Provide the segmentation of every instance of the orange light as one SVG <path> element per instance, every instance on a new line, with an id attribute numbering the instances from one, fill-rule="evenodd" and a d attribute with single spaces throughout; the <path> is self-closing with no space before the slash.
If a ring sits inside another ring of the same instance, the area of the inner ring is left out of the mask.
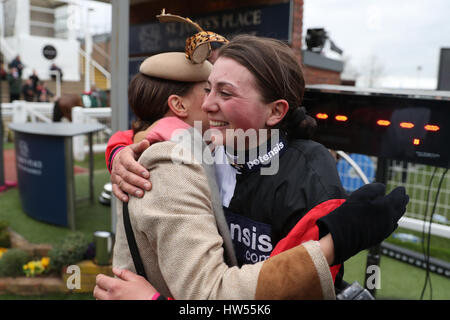
<path id="1" fill-rule="evenodd" d="M 414 124 L 410 122 L 401 122 L 400 125 L 400 127 L 408 129 L 410 129 L 414 127 Z"/>
<path id="2" fill-rule="evenodd" d="M 328 115 L 325 113 L 317 113 L 316 116 L 318 119 L 323 119 L 323 120 L 328 118 Z"/>
<path id="3" fill-rule="evenodd" d="M 378 120 L 377 123 L 377 125 L 382 126 L 388 126 L 392 123 L 390 121 L 386 120 Z"/>
<path id="4" fill-rule="evenodd" d="M 419 145 L 420 143 L 420 139 L 414 138 L 413 141 L 414 146 L 415 145 Z"/>
<path id="5" fill-rule="evenodd" d="M 440 127 L 436 125 L 432 125 L 428 124 L 424 126 L 425 130 L 429 131 L 433 131 L 435 132 L 440 130 Z"/>
<path id="6" fill-rule="evenodd" d="M 344 122 L 348 120 L 348 117 L 344 115 L 336 115 L 335 119 L 338 121 Z"/>

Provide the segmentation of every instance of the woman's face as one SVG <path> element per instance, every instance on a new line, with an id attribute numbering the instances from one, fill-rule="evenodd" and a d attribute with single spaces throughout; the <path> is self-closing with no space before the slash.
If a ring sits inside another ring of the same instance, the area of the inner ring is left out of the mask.
<path id="1" fill-rule="evenodd" d="M 195 122 L 200 122 L 201 120 L 202 126 L 202 133 L 209 128 L 209 121 L 206 113 L 202 111 L 202 104 L 205 97 L 205 93 L 204 89 L 206 85 L 206 82 L 198 82 L 192 89 L 189 94 L 183 97 L 183 103 L 187 105 L 189 110 L 188 115 L 186 122 L 192 126 L 194 126 Z"/>
<path id="2" fill-rule="evenodd" d="M 270 112 L 268 106 L 263 101 L 260 93 L 256 85 L 256 80 L 252 74 L 246 68 L 230 58 L 220 57 L 215 63 L 205 88 L 206 96 L 202 106 L 203 111 L 207 114 L 209 121 L 210 128 L 219 130 L 222 135 L 223 139 L 222 143 L 227 144 L 226 131 L 240 129 L 246 131 L 250 129 L 261 129 L 266 128 L 266 121 Z M 228 141 L 228 145 L 232 145 L 236 142 Z M 214 142 L 218 143 L 216 137 Z"/>

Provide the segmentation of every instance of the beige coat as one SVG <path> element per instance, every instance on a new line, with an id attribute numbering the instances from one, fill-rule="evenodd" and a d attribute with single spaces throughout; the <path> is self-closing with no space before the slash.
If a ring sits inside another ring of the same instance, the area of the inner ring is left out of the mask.
<path id="1" fill-rule="evenodd" d="M 225 236 L 223 224 L 224 217 L 221 205 L 217 203 L 218 193 L 215 186 L 208 183 L 208 178 L 214 180 L 207 165 L 195 162 L 176 164 L 193 157 L 185 154 L 180 155 L 174 142 L 168 141 L 154 144 L 142 154 L 138 162 L 151 171 L 152 190 L 148 192 L 140 199 L 131 197 L 129 204 L 130 218 L 141 257 L 149 280 L 162 295 L 180 299 L 335 299 L 334 286 L 329 268 L 317 241 L 311 241 L 286 251 L 263 262 L 240 267 L 227 265 L 224 260 L 224 241 L 217 229 L 222 229 L 226 243 L 229 243 L 229 233 Z M 113 266 L 128 269 L 135 272 L 124 229 L 122 214 L 122 203 L 118 202 L 118 220 L 113 262 Z M 233 254 L 229 247 L 226 251 L 226 256 Z"/>

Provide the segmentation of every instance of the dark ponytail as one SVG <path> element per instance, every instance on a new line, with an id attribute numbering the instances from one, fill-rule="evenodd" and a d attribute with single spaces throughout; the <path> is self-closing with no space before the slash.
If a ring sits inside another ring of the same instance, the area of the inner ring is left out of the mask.
<path id="1" fill-rule="evenodd" d="M 305 107 L 295 107 L 297 108 L 290 109 L 288 113 L 282 123 L 280 129 L 284 130 L 287 134 L 289 139 L 311 139 L 313 136 L 317 127 L 317 123 L 315 119 L 307 114 Z"/>

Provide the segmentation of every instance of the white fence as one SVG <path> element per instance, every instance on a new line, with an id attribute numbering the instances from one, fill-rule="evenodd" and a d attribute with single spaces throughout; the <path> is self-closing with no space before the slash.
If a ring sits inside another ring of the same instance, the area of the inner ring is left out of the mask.
<path id="1" fill-rule="evenodd" d="M 430 227 L 431 234 L 450 239 L 450 175 L 443 177 L 443 182 L 438 195 L 438 183 L 445 169 L 410 163 L 396 162 L 392 161 L 388 168 L 387 192 L 398 186 L 404 186 L 410 199 L 405 216 L 400 219 L 399 226 L 411 230 L 422 232 L 423 229 L 427 230 Z M 374 181 L 377 162 L 377 158 L 363 155 L 354 154 L 350 154 L 350 160 L 340 154 L 342 158 L 338 163 L 338 172 L 344 187 L 348 192 L 354 191 L 365 183 L 361 178 L 361 173 L 366 177 L 368 182 Z M 433 208 L 435 209 L 431 226 L 429 221 Z M 431 179 L 435 170 L 435 175 L 433 181 Z"/>
<path id="2" fill-rule="evenodd" d="M 93 108 L 74 107 L 72 110 L 72 123 L 101 123 L 107 126 L 106 129 L 99 133 L 94 139 L 93 152 L 105 152 L 107 140 L 108 140 L 112 133 L 111 127 L 111 108 Z M 84 160 L 88 147 L 86 144 L 86 136 L 82 135 L 83 136 L 77 136 L 73 138 L 73 144 L 74 158 L 79 161 Z"/>
<path id="3" fill-rule="evenodd" d="M 54 103 L 46 103 L 19 101 L 14 101 L 13 103 L 2 103 L 2 114 L 4 119 L 10 119 L 10 121 L 15 123 L 36 122 L 42 122 L 51 123 L 52 119 Z M 107 142 L 111 133 L 110 125 L 111 113 L 111 108 L 90 108 L 74 107 L 72 110 L 72 118 L 73 123 L 95 123 L 100 122 L 106 126 L 106 129 L 94 136 L 94 152 L 105 152 Z M 73 148 L 74 158 L 79 161 L 83 161 L 88 149 L 86 142 L 86 137 L 82 135 L 73 138 Z"/>
<path id="4" fill-rule="evenodd" d="M 52 122 L 53 107 L 53 103 L 31 102 L 21 101 L 17 100 L 10 103 L 2 103 L 2 114 L 4 118 L 11 117 L 11 121 L 15 123 L 36 122 L 45 122 L 49 123 Z"/>

